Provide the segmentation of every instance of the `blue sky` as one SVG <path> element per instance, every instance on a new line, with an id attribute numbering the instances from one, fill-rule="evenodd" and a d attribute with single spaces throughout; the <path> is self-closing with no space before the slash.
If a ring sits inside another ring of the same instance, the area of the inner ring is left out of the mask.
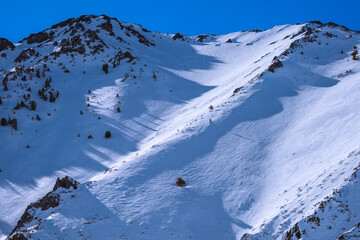
<path id="1" fill-rule="evenodd" d="M 252 0 L 244 1 L 226 0 L 218 1 L 206 0 L 195 1 L 183 0 L 179 1 L 163 0 L 153 0 L 141 1 L 129 0 L 125 1 L 103 0 L 99 1 L 91 0 L 86 1 L 80 0 L 70 0 L 49 1 L 39 0 L 27 1 L 21 0 L 15 1 L 1 0 L 0 29 L 0 37 L 4 37 L 13 42 L 17 42 L 32 33 L 41 31 L 59 22 L 72 17 L 77 17 L 84 14 L 93 14 L 98 15 L 105 14 L 123 21 L 140 24 L 152 31 L 175 33 L 179 32 L 191 35 L 206 33 L 220 34 L 249 29 L 267 29 L 277 25 L 291 23 L 301 23 L 312 20 L 319 20 L 325 22 L 331 21 L 355 30 L 360 30 L 360 21 L 359 16 L 360 0 L 318 0 L 304 0 L 300 1 L 282 0 Z"/>

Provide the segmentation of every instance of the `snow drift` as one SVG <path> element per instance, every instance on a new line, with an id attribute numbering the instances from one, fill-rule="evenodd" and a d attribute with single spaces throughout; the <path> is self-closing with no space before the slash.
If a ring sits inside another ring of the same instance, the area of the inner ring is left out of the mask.
<path id="1" fill-rule="evenodd" d="M 125 23 L 109 17 L 92 15 L 64 21 L 15 44 L 0 38 L 0 69 L 3 79 L 0 94 L 1 141 L 0 146 L 0 229 L 3 238 L 16 239 L 298 239 L 348 239 L 357 236 L 360 210 L 357 200 L 360 130 L 359 88 L 360 67 L 358 53 L 360 33 L 332 23 L 311 22 L 303 24 L 277 26 L 265 31 L 251 30 L 218 36 L 209 34 L 196 36 L 154 33 L 134 24 Z M 75 187 L 52 189 L 56 179 L 69 175 L 80 183 Z M 56 203 L 44 208 L 40 203 L 48 195 L 56 197 Z M 186 181 L 182 188 L 175 184 L 178 177 Z M 30 210 L 31 218 L 21 221 L 23 214 Z"/>

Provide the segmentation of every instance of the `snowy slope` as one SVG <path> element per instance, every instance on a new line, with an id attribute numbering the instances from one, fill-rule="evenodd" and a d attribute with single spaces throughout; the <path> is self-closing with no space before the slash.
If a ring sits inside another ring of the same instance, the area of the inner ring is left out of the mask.
<path id="1" fill-rule="evenodd" d="M 330 232 L 325 224 L 313 231 L 304 223 L 318 208 L 320 203 L 335 190 L 348 192 L 338 197 L 350 202 L 356 199 L 357 186 L 347 183 L 359 163 L 357 157 L 347 155 L 359 148 L 360 113 L 357 104 L 360 100 L 356 90 L 359 86 L 360 66 L 354 47 L 359 44 L 360 37 L 358 33 L 333 24 L 312 23 L 278 26 L 266 31 L 238 32 L 220 36 L 210 35 L 193 36 L 171 35 L 149 32 L 138 25 L 125 23 L 103 16 L 83 16 L 56 25 L 17 44 L 2 43 L 6 57 L 0 57 L 0 68 L 7 81 L 8 91 L 1 89 L 0 117 L 18 119 L 18 130 L 11 130 L 10 126 L 1 127 L 0 157 L 0 229 L 4 238 L 11 232 L 28 204 L 42 197 L 51 190 L 56 178 L 69 175 L 81 183 L 78 189 L 72 191 L 56 190 L 61 199 L 59 206 L 45 210 L 35 209 L 35 217 L 15 232 L 36 239 L 281 239 L 293 233 L 296 226 L 307 233 L 307 239 L 334 239 L 341 234 L 356 234 L 360 211 L 357 204 L 348 204 L 353 215 L 347 224 L 335 219 Z M 184 189 L 175 185 L 176 177 L 181 177 L 188 183 Z M 42 88 L 49 98 L 45 101 L 38 93 Z M 105 74 L 101 67 L 108 62 L 110 72 Z M 36 110 L 29 110 L 30 100 L 37 103 Z M 25 106 L 12 110 L 22 98 Z M 52 102 L 48 99 L 58 91 L 60 95 Z M 103 136 L 107 130 L 111 131 L 111 138 L 107 139 Z M 40 77 L 36 76 L 36 69 L 40 69 Z M 52 79 L 47 88 L 45 80 Z"/>

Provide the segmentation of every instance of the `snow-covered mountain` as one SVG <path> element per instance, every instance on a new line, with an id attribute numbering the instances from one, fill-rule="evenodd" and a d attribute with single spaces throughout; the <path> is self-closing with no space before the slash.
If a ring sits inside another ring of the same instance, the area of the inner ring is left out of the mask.
<path id="1" fill-rule="evenodd" d="M 277 26 L 265 31 L 256 30 L 237 32 L 219 36 L 210 34 L 194 36 L 150 32 L 139 25 L 126 23 L 106 16 L 87 15 L 64 21 L 14 44 L 5 39 L 0 39 L 0 73 L 2 77 L 0 115 L 0 238 L 17 239 L 273 239 L 360 239 L 359 171 L 360 167 L 360 94 L 360 63 L 357 49 L 360 45 L 360 33 L 332 23 L 311 22 L 303 24 Z M 185 187 L 177 186 L 176 182 L 179 177 L 185 181 Z"/>

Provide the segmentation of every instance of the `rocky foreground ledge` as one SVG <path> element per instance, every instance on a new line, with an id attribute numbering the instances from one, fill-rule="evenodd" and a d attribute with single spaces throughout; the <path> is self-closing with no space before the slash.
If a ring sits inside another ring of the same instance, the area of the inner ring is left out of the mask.
<path id="1" fill-rule="evenodd" d="M 41 219 L 37 219 L 36 214 L 36 210 L 40 210 L 44 211 L 59 206 L 61 201 L 60 195 L 66 192 L 71 192 L 72 190 L 76 190 L 79 183 L 73 179 L 67 176 L 61 179 L 58 177 L 52 191 L 48 193 L 42 198 L 36 202 L 32 203 L 28 206 L 15 227 L 10 234 L 7 239 L 10 240 L 22 240 L 29 239 L 24 234 L 28 233 L 29 229 L 25 228 L 25 225 L 29 223 L 34 220 L 41 221 Z M 69 191 L 64 191 L 65 189 L 69 189 Z"/>

